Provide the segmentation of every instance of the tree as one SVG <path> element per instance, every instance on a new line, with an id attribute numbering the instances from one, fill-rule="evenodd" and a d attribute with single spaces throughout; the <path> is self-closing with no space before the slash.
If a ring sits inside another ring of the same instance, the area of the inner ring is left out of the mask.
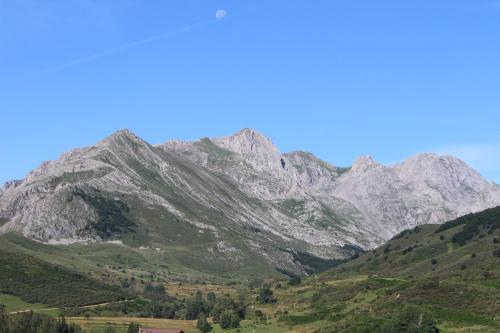
<path id="1" fill-rule="evenodd" d="M 242 319 L 246 318 L 245 317 L 246 312 L 247 308 L 247 301 L 246 294 L 242 291 L 240 291 L 238 297 L 238 302 L 234 304 L 234 309 L 237 315 Z"/>
<path id="2" fill-rule="evenodd" d="M 212 330 L 212 326 L 208 323 L 206 316 L 203 312 L 198 315 L 197 328 L 201 333 L 206 333 L 211 331 Z"/>
<path id="3" fill-rule="evenodd" d="M 225 310 L 227 311 L 223 312 L 220 318 L 220 325 L 222 329 L 225 329 L 238 328 L 240 325 L 241 318 L 233 311 L 229 310 Z"/>
<path id="4" fill-rule="evenodd" d="M 202 295 L 200 291 L 198 291 L 195 296 L 196 297 L 191 298 L 187 301 L 186 310 L 186 314 L 185 316 L 187 320 L 192 320 L 197 319 L 199 314 L 201 313 L 205 313 L 205 306 L 204 301 Z"/>
<path id="5" fill-rule="evenodd" d="M 299 276 L 295 275 L 288 281 L 288 284 L 292 286 L 299 285 L 301 282 L 301 278 Z"/>
<path id="6" fill-rule="evenodd" d="M 216 299 L 216 294 L 213 292 L 208 292 L 207 295 L 207 301 L 214 302 Z"/>
<path id="7" fill-rule="evenodd" d="M 138 333 L 140 328 L 140 325 L 138 323 L 132 322 L 131 322 L 128 327 L 127 333 Z"/>
<path id="8" fill-rule="evenodd" d="M 226 295 L 225 294 L 224 296 L 217 298 L 211 312 L 210 312 L 215 322 L 219 322 L 223 313 L 229 310 L 234 311 L 236 307 L 236 305 L 234 301 L 230 296 Z"/>
<path id="9" fill-rule="evenodd" d="M 5 305 L 1 304 L 0 305 L 0 333 L 8 333 L 9 331 L 9 326 L 8 317 L 5 310 Z"/>
<path id="10" fill-rule="evenodd" d="M 154 285 L 156 284 L 148 283 L 145 287 L 144 291 L 144 295 L 148 298 L 159 301 L 165 301 L 167 297 L 166 290 L 164 286 L 165 285 L 160 284 Z"/>
<path id="11" fill-rule="evenodd" d="M 265 285 L 261 287 L 259 291 L 259 301 L 261 304 L 265 304 L 269 303 L 273 301 L 273 296 L 272 298 L 273 293 L 269 285 Z"/>

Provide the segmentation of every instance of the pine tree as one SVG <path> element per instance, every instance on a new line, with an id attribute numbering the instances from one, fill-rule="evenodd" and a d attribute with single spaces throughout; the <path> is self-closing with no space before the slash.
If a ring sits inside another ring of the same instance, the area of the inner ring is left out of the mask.
<path id="1" fill-rule="evenodd" d="M 203 313 L 201 313 L 198 315 L 197 328 L 201 333 L 206 333 L 211 331 L 212 329 L 211 325 L 208 322 L 205 314 Z"/>

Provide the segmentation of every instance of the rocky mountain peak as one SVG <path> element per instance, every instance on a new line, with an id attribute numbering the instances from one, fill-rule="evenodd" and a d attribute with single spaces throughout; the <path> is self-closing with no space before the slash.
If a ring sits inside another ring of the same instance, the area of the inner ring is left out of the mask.
<path id="1" fill-rule="evenodd" d="M 459 159 L 455 157 L 447 155 L 439 155 L 435 153 L 421 153 L 410 157 L 403 161 L 400 165 L 411 167 L 409 166 L 416 167 L 420 167 L 436 165 L 442 165 L 451 164 L 462 165 L 465 167 L 467 167 L 465 163 Z"/>
<path id="2" fill-rule="evenodd" d="M 116 143 L 131 142 L 138 142 L 142 143 L 147 144 L 144 140 L 128 129 L 122 129 L 115 132 L 107 137 L 101 141 L 98 145 L 103 144 Z"/>
<path id="3" fill-rule="evenodd" d="M 362 156 L 358 158 L 357 158 L 354 163 L 351 169 L 355 172 L 363 172 L 381 166 L 381 164 L 374 160 L 372 156 Z"/>
<path id="4" fill-rule="evenodd" d="M 214 138 L 211 140 L 221 147 L 240 154 L 261 155 L 281 155 L 278 149 L 270 139 L 257 131 L 249 128 L 246 128 L 228 137 Z"/>
<path id="5" fill-rule="evenodd" d="M 458 158 L 448 155 L 440 155 L 432 153 L 423 153 L 410 157 L 401 163 L 394 166 L 404 177 L 421 181 L 441 183 L 448 181 L 448 183 L 465 184 L 474 184 L 474 187 L 481 188 L 488 186 L 489 184 L 479 173 L 470 167 L 464 162 Z"/>
<path id="6" fill-rule="evenodd" d="M 66 152 L 56 160 L 43 163 L 28 175 L 19 186 L 2 192 L 0 187 L 0 217 L 8 218 L 9 222 L 0 227 L 0 232 L 16 231 L 33 238 L 44 241 L 68 239 L 74 241 L 79 239 L 98 240 L 100 236 L 101 204 L 114 208 L 116 197 L 125 204 L 119 207 L 130 207 L 129 213 L 139 232 L 144 231 L 149 240 L 156 241 L 147 231 L 155 227 L 141 213 L 150 210 L 154 219 L 164 217 L 169 221 L 185 221 L 205 232 L 212 229 L 215 238 L 229 230 L 235 230 L 245 237 L 247 245 L 270 243 L 309 249 L 319 254 L 338 253 L 338 247 L 347 244 L 370 248 L 404 229 L 426 223 L 440 223 L 464 214 L 500 205 L 500 188 L 484 179 L 475 171 L 457 158 L 432 154 L 418 154 L 401 163 L 389 166 L 382 165 L 369 156 L 359 157 L 351 168 L 338 168 L 306 152 L 281 153 L 271 140 L 253 129 L 246 128 L 230 136 L 189 142 L 176 141 L 154 147 L 128 130 L 119 130 L 95 145 Z M 166 229 L 157 229 L 162 238 L 170 234 Z M 274 254 L 272 265 L 276 266 L 281 254 Z M 192 228 L 186 228 L 187 235 L 192 235 Z M 248 232 L 257 226 L 259 233 Z"/>

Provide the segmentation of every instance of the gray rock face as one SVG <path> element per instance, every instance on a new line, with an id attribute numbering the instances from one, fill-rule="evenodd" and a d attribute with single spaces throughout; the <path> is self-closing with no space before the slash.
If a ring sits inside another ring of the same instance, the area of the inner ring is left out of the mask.
<path id="1" fill-rule="evenodd" d="M 5 182 L 3 186 L 1 187 L 0 188 L 0 195 L 1 195 L 7 191 L 11 189 L 15 188 L 21 184 L 22 182 L 22 180 L 13 180 Z"/>
<path id="2" fill-rule="evenodd" d="M 254 130 L 245 129 L 231 136 L 188 142 L 172 141 L 154 147 L 127 130 L 119 131 L 95 145 L 65 153 L 58 160 L 46 162 L 28 174 L 23 181 L 4 186 L 0 194 L 0 217 L 9 221 L 0 227 L 0 232 L 17 231 L 31 238 L 50 243 L 95 242 L 108 238 L 126 238 L 127 232 L 133 230 L 146 242 L 166 243 L 174 230 L 186 230 L 182 237 L 203 234 L 213 240 L 213 247 L 207 249 L 209 253 L 223 252 L 235 261 L 246 254 L 263 256 L 269 264 L 293 270 L 301 270 L 285 249 L 308 252 L 321 256 L 343 257 L 349 254 L 344 245 L 372 248 L 406 228 L 425 223 L 441 223 L 461 215 L 500 205 L 500 187 L 483 179 L 478 173 L 456 158 L 423 153 L 393 166 L 383 166 L 369 157 L 359 158 L 351 168 L 338 168 L 306 152 L 281 153 L 269 139 Z"/>
<path id="3" fill-rule="evenodd" d="M 433 154 L 419 154 L 391 167 L 379 164 L 369 157 L 364 157 L 357 160 L 350 171 L 338 180 L 332 194 L 352 203 L 366 215 L 374 226 L 378 233 L 388 238 L 404 229 L 427 223 L 440 223 L 471 212 L 476 212 L 500 204 L 499 186 L 486 181 L 476 172 L 459 159 L 449 156 L 440 156 Z"/>

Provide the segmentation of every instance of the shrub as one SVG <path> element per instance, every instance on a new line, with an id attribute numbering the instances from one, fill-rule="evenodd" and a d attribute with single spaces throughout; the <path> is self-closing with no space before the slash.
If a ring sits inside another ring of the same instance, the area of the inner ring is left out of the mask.
<path id="1" fill-rule="evenodd" d="M 432 265 L 436 265 L 437 263 L 437 261 L 434 257 L 432 260 L 431 258 L 431 263 Z"/>
<path id="2" fill-rule="evenodd" d="M 295 276 L 292 277 L 288 282 L 288 284 L 292 286 L 299 285 L 301 283 L 301 279 L 300 277 L 295 275 Z"/>
<path id="3" fill-rule="evenodd" d="M 241 318 L 233 311 L 226 311 L 221 315 L 220 322 L 220 328 L 225 329 L 238 328 L 240 325 Z"/>
<path id="4" fill-rule="evenodd" d="M 212 302 L 216 300 L 216 294 L 213 292 L 208 292 L 206 298 L 208 299 L 206 300 Z"/>
<path id="5" fill-rule="evenodd" d="M 410 252 L 413 251 L 413 247 L 411 246 L 409 246 L 409 247 L 404 250 L 403 250 L 402 254 L 405 255 Z"/>

